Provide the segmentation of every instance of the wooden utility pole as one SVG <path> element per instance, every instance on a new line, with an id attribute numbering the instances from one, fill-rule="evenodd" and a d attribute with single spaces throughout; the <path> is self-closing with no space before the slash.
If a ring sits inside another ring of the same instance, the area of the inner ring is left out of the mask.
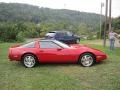
<path id="1" fill-rule="evenodd" d="M 108 0 L 106 0 L 106 4 L 105 13 L 105 20 L 104 33 L 104 41 L 103 44 L 105 48 L 106 45 L 106 33 L 108 20 L 107 18 L 108 12 Z"/>
<path id="2" fill-rule="evenodd" d="M 101 39 L 101 35 L 102 27 L 102 8 L 104 7 L 104 3 L 101 3 L 100 16 L 100 34 L 99 38 Z"/>
<path id="3" fill-rule="evenodd" d="M 112 0 L 110 0 L 109 3 L 109 32 L 110 32 L 112 28 L 111 25 L 111 20 L 112 22 L 111 17 L 111 10 L 112 4 Z"/>

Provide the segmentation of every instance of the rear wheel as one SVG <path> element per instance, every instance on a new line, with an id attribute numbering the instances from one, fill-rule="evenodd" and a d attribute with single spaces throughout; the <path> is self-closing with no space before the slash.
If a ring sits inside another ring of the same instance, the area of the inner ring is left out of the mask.
<path id="1" fill-rule="evenodd" d="M 83 66 L 85 67 L 89 67 L 93 65 L 95 61 L 95 59 L 94 55 L 93 55 L 90 53 L 85 53 L 81 55 L 79 59 L 79 63 Z"/>
<path id="2" fill-rule="evenodd" d="M 27 55 L 24 55 L 22 59 L 22 63 L 25 67 L 30 68 L 34 67 L 36 64 L 36 59 L 34 55 L 30 54 L 25 54 Z"/>

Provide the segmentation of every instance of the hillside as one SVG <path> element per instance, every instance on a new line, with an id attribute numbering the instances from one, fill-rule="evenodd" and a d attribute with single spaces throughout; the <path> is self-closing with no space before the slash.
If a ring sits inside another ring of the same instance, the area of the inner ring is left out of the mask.
<path id="1" fill-rule="evenodd" d="M 34 6 L 25 4 L 11 3 L 0 3 L 0 21 L 10 21 L 14 22 L 18 21 L 33 22 L 37 23 L 44 22 L 55 22 L 53 23 L 60 22 L 68 22 L 72 24 L 77 24 L 84 23 L 90 26 L 95 27 L 99 24 L 99 16 L 98 14 L 82 12 L 70 10 L 62 9 L 58 9 L 42 8 L 37 7 L 39 6 Z"/>

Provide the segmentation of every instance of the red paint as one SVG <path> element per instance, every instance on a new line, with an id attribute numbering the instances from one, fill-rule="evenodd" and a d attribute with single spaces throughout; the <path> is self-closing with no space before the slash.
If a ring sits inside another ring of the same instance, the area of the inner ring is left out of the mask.
<path id="1" fill-rule="evenodd" d="M 31 53 L 35 55 L 36 55 L 36 58 L 37 56 L 39 62 L 42 63 L 77 63 L 80 56 L 82 54 L 86 52 L 88 52 L 94 54 L 96 56 L 96 60 L 97 62 L 107 59 L 107 58 L 106 54 L 99 50 L 88 47 L 87 46 L 78 44 L 71 45 L 70 44 L 71 48 L 59 49 L 41 49 L 39 46 L 39 41 L 35 41 L 35 48 L 22 48 L 18 46 L 19 47 L 14 46 L 16 47 L 11 47 L 9 50 L 9 58 L 12 62 L 12 60 L 19 61 L 20 61 L 23 54 L 27 53 Z"/>

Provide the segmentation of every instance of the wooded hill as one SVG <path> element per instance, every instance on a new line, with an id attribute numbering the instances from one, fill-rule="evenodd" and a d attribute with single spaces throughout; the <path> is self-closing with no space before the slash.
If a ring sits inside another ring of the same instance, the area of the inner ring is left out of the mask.
<path id="1" fill-rule="evenodd" d="M 11 3 L 0 3 L 0 21 L 10 21 L 15 22 L 20 21 L 33 22 L 37 23 L 44 22 L 51 22 L 55 23 L 60 22 L 68 22 L 72 24 L 78 24 L 83 23 L 90 26 L 95 27 L 98 25 L 99 25 L 99 19 L 100 19 L 98 14 L 83 12 L 75 11 L 73 10 L 59 9 L 42 8 L 40 8 L 37 6 L 29 5 L 25 4 Z"/>

